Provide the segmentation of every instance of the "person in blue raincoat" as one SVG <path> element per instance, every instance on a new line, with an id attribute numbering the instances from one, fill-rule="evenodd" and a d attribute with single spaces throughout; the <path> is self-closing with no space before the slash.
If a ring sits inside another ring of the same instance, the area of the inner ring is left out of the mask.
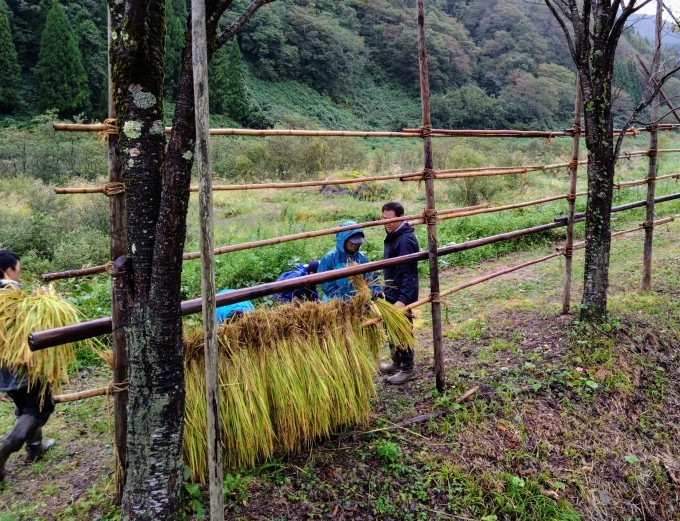
<path id="1" fill-rule="evenodd" d="M 323 256 L 319 264 L 318 273 L 344 268 L 352 264 L 362 264 L 368 262 L 368 258 L 359 251 L 361 246 L 365 241 L 365 236 L 362 228 L 339 231 L 336 235 L 336 247 Z M 343 278 L 338 280 L 322 283 L 323 297 L 324 302 L 333 298 L 348 300 L 355 295 L 355 290 L 348 278 Z M 380 295 L 382 290 L 377 281 L 377 275 L 373 272 L 362 274 L 370 286 L 374 296 Z M 358 223 L 348 220 L 341 223 L 341 227 L 350 226 Z"/>
<path id="2" fill-rule="evenodd" d="M 317 286 L 313 284 L 285 292 L 273 294 L 276 301 L 283 304 L 294 301 L 310 301 L 315 302 L 319 300 Z M 293 270 L 287 271 L 280 276 L 277 281 L 281 281 L 317 273 L 319 261 L 314 259 L 307 264 L 297 264 Z"/>
<path id="3" fill-rule="evenodd" d="M 216 308 L 216 323 L 220 324 L 224 322 L 231 322 L 243 316 L 244 314 L 255 310 L 254 306 L 250 300 L 246 300 L 244 301 L 219 307 Z M 232 289 L 223 289 L 217 293 L 218 295 L 235 291 Z"/>

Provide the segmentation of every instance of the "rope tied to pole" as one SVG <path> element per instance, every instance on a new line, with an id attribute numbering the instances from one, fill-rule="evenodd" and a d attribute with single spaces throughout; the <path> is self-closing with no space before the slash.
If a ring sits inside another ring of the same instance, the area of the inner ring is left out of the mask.
<path id="1" fill-rule="evenodd" d="M 423 221 L 427 224 L 436 224 L 436 223 L 438 219 L 437 214 L 437 210 L 435 209 L 425 209 L 423 212 L 422 217 Z"/>
<path id="2" fill-rule="evenodd" d="M 104 265 L 104 269 L 107 274 L 112 277 L 114 277 L 117 275 L 118 271 L 113 261 L 109 261 Z"/>
<path id="3" fill-rule="evenodd" d="M 105 184 L 103 188 L 103 192 L 106 196 L 110 197 L 121 194 L 125 193 L 125 187 L 124 183 L 120 182 L 110 182 Z"/>
<path id="4" fill-rule="evenodd" d="M 564 245 L 566 246 L 559 251 L 566 257 L 571 258 L 573 255 L 573 245 Z"/>
<path id="5" fill-rule="evenodd" d="M 574 123 L 571 128 L 571 132 L 574 134 L 576 134 L 580 135 L 581 131 L 581 128 L 579 124 Z"/>
<path id="6" fill-rule="evenodd" d="M 657 149 L 655 148 L 651 148 L 646 151 L 646 155 L 651 158 L 657 156 Z"/>
<path id="7" fill-rule="evenodd" d="M 546 141 L 548 144 L 552 143 L 553 138 L 554 136 L 552 132 L 551 131 L 546 139 Z"/>
<path id="8" fill-rule="evenodd" d="M 440 292 L 430 293 L 430 302 L 433 303 L 441 303 Z"/>
<path id="9" fill-rule="evenodd" d="M 422 172 L 422 180 L 424 181 L 437 178 L 436 177 L 436 173 L 434 169 L 430 168 L 424 168 Z"/>
<path id="10" fill-rule="evenodd" d="M 571 170 L 575 170 L 577 169 L 579 164 L 579 161 L 576 157 L 569 162 L 568 168 Z"/>
<path id="11" fill-rule="evenodd" d="M 643 229 L 648 230 L 652 230 L 655 226 L 654 222 L 650 221 L 645 221 L 640 224 L 640 225 Z"/>
<path id="12" fill-rule="evenodd" d="M 574 202 L 577 198 L 577 197 L 576 193 L 569 193 L 565 195 L 566 200 L 569 202 Z"/>
<path id="13" fill-rule="evenodd" d="M 431 137 L 432 133 L 432 129 L 431 125 L 423 125 L 419 127 L 420 133 L 420 134 L 422 138 L 427 138 Z"/>
<path id="14" fill-rule="evenodd" d="M 635 127 L 631 127 L 630 130 L 632 132 L 633 136 L 635 136 L 639 135 L 640 131 L 639 129 Z"/>
<path id="15" fill-rule="evenodd" d="M 107 128 L 100 132 L 100 137 L 102 141 L 107 141 L 110 135 L 118 135 L 119 131 L 117 124 L 117 119 L 113 118 L 106 118 L 103 123 Z"/>

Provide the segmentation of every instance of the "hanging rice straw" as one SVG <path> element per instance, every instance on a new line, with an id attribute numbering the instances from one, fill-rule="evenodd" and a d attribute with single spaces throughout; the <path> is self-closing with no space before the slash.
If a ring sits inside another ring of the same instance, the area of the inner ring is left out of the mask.
<path id="1" fill-rule="evenodd" d="M 41 395 L 45 392 L 47 382 L 56 389 L 62 381 L 68 383 L 68 371 L 75 361 L 75 344 L 67 344 L 50 349 L 34 352 L 30 350 L 27 341 L 29 333 L 78 323 L 82 317 L 74 306 L 57 295 L 50 286 L 39 290 L 30 295 L 18 288 L 0 291 L 0 366 L 9 368 L 26 376 L 28 386 L 41 385 Z M 92 347 L 92 343 L 88 340 L 86 344 Z"/>
<path id="2" fill-rule="evenodd" d="M 400 345 L 411 345 L 413 339 L 406 316 L 390 304 L 372 304 L 367 286 L 357 288 L 357 296 L 350 301 L 333 300 L 319 303 L 289 304 L 266 310 L 258 309 L 231 324 L 223 324 L 218 329 L 220 356 L 221 423 L 225 465 L 231 468 L 252 466 L 279 451 L 294 451 L 307 447 L 317 439 L 325 437 L 350 424 L 365 424 L 369 419 L 372 399 L 376 393 L 373 381 L 378 351 L 387 338 L 383 326 L 360 327 L 362 320 L 379 315 L 383 321 L 394 324 L 391 334 Z M 206 411 L 201 330 L 191 330 L 185 336 L 186 397 L 185 456 L 194 480 L 203 481 L 207 473 Z M 398 336 L 407 330 L 407 337 Z"/>

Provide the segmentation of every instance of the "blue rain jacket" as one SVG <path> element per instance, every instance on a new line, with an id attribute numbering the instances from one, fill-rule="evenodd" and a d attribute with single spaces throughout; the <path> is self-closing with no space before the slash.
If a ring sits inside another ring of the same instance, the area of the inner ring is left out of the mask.
<path id="1" fill-rule="evenodd" d="M 255 309 L 250 299 L 245 301 L 218 307 L 216 310 L 216 320 L 217 324 L 224 322 L 229 316 L 231 312 L 235 311 L 239 311 L 245 313 L 252 311 Z M 218 294 L 228 293 L 235 290 L 231 289 L 224 289 L 220 291 L 219 290 Z"/>
<path id="2" fill-rule="evenodd" d="M 319 264 L 318 273 L 344 268 L 353 263 L 359 264 L 368 263 L 367 257 L 359 251 L 351 255 L 344 249 L 344 243 L 349 237 L 358 233 L 364 233 L 362 228 L 338 232 L 336 235 L 336 248 L 324 255 Z M 349 279 L 345 278 L 323 283 L 321 285 L 324 294 L 322 299 L 325 301 L 335 298 L 344 300 L 348 300 L 355 295 L 355 291 Z M 381 288 L 377 281 L 377 275 L 373 272 L 362 274 L 365 279 L 371 286 L 372 293 L 381 293 Z M 344 221 L 339 226 L 347 226 L 357 224 L 353 221 Z"/>
<path id="3" fill-rule="evenodd" d="M 291 302 L 294 298 L 300 300 L 318 301 L 319 299 L 316 285 L 310 285 L 290 291 L 275 294 L 274 296 L 277 301 L 281 303 Z M 309 275 L 304 264 L 296 264 L 295 269 L 283 273 L 276 281 L 280 281 Z"/>

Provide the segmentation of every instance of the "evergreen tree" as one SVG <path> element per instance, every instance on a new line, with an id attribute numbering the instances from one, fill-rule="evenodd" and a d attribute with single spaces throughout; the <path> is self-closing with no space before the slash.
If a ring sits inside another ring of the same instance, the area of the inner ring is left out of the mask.
<path id="1" fill-rule="evenodd" d="M 40 110 L 47 110 L 53 108 L 57 109 L 62 117 L 72 116 L 81 112 L 87 112 L 90 107 L 90 91 L 88 85 L 88 79 L 83 66 L 80 52 L 73 32 L 60 5 L 55 2 L 48 13 L 41 39 L 39 57 L 36 73 Z"/>
<path id="2" fill-rule="evenodd" d="M 235 38 L 231 46 L 228 59 L 224 50 L 216 52 L 211 62 L 210 95 L 211 112 L 225 114 L 243 125 L 247 125 L 249 114 L 249 107 L 248 96 L 245 79 L 245 66 L 238 42 Z"/>
<path id="3" fill-rule="evenodd" d="M 168 0 L 166 4 L 166 18 L 167 30 L 165 40 L 165 50 L 166 54 L 165 67 L 164 94 L 170 99 L 174 100 L 177 94 L 179 78 L 179 73 L 181 66 L 183 51 L 185 44 L 185 38 L 184 34 L 187 20 L 187 9 L 186 0 Z"/>
<path id="4" fill-rule="evenodd" d="M 16 102 L 18 84 L 20 75 L 20 67 L 18 61 L 18 56 L 11 35 L 6 6 L 3 0 L 0 0 L 0 71 L 3 71 L 0 75 L 0 113 L 6 114 L 12 111 L 15 100 Z"/>

